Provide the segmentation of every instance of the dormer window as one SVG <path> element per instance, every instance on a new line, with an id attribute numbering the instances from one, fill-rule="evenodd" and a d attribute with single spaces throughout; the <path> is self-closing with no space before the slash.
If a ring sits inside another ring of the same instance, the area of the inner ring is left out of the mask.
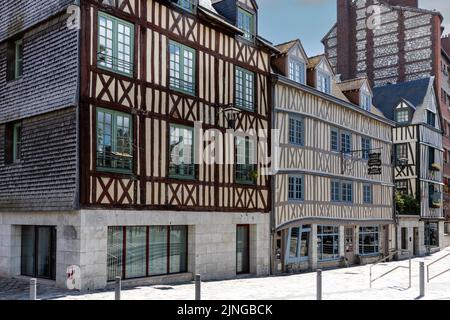
<path id="1" fill-rule="evenodd" d="M 328 94 L 331 94 L 331 76 L 322 72 L 318 71 L 317 74 L 317 88 L 318 90 Z"/>
<path id="2" fill-rule="evenodd" d="M 396 113 L 396 122 L 401 124 L 410 122 L 409 121 L 409 110 L 406 109 L 402 110 L 398 110 Z"/>
<path id="3" fill-rule="evenodd" d="M 437 126 L 436 125 L 436 114 L 428 110 L 427 111 L 427 124 L 433 127 Z"/>
<path id="4" fill-rule="evenodd" d="M 362 92 L 364 93 L 361 93 L 361 100 L 360 107 L 363 109 L 367 111 L 370 111 L 372 103 L 372 98 L 370 94 L 366 93 Z"/>
<path id="5" fill-rule="evenodd" d="M 195 11 L 196 5 L 197 0 L 177 0 L 179 1 L 175 2 L 178 6 L 187 11 L 192 13 Z"/>
<path id="6" fill-rule="evenodd" d="M 248 11 L 241 8 L 238 8 L 237 21 L 237 26 L 244 34 L 243 36 L 246 40 L 253 41 L 254 36 L 255 32 L 254 21 L 254 15 Z"/>
<path id="7" fill-rule="evenodd" d="M 290 59 L 289 64 L 289 79 L 296 82 L 303 84 L 305 84 L 305 64 L 302 62 L 298 60 Z"/>

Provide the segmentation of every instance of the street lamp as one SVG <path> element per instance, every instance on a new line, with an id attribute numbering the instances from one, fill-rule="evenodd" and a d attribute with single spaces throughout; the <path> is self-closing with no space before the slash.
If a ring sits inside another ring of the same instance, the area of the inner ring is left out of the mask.
<path id="1" fill-rule="evenodd" d="M 241 111 L 241 110 L 237 108 L 232 104 L 227 104 L 229 105 L 219 106 L 223 108 L 218 114 L 218 118 L 220 114 L 223 114 L 225 119 L 227 122 L 228 129 L 235 129 L 236 123 L 238 116 Z"/>

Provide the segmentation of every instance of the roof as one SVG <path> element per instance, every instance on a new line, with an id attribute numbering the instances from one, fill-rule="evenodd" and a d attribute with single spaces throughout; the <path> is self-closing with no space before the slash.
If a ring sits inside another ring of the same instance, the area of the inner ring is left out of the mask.
<path id="1" fill-rule="evenodd" d="M 214 12 L 212 13 L 218 14 L 216 10 L 214 8 L 212 4 L 212 1 L 210 0 L 199 0 L 198 3 L 198 4 L 204 8 L 209 9 L 207 10 Z"/>
<path id="2" fill-rule="evenodd" d="M 398 104 L 403 100 L 407 101 L 411 105 L 416 108 L 422 105 L 425 98 L 428 92 L 430 84 L 433 80 L 429 77 L 412 81 L 394 84 L 390 84 L 373 88 L 373 104 L 389 119 L 394 120 L 394 111 Z"/>
<path id="3" fill-rule="evenodd" d="M 297 39 L 280 44 L 276 45 L 275 47 L 279 50 L 281 54 L 285 54 L 299 42 L 299 40 Z"/>
<path id="4" fill-rule="evenodd" d="M 367 78 L 363 77 L 359 78 L 351 79 L 343 81 L 342 81 L 338 83 L 339 88 L 344 92 L 353 90 L 357 90 L 360 89 L 367 80 Z"/>
<path id="5" fill-rule="evenodd" d="M 314 69 L 322 60 L 326 56 L 323 54 L 315 56 L 309 58 L 309 62 L 307 68 L 310 69 Z"/>

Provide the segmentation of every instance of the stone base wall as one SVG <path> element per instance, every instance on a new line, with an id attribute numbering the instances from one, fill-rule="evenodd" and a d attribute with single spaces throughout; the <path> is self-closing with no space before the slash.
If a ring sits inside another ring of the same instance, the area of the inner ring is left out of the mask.
<path id="1" fill-rule="evenodd" d="M 109 226 L 136 226 L 181 225 L 188 226 L 188 274 L 201 274 L 203 280 L 218 280 L 236 278 L 236 225 L 250 225 L 250 274 L 261 276 L 269 274 L 270 245 L 269 214 L 253 213 L 189 212 L 154 211 L 82 210 L 80 211 L 56 213 L 0 213 L 0 276 L 14 276 L 20 274 L 20 265 L 21 225 L 57 226 L 56 284 L 61 287 L 66 287 L 66 271 L 69 266 L 76 266 L 80 268 L 80 290 L 104 289 L 107 285 L 107 231 Z M 168 279 L 174 282 L 174 276 L 160 278 L 159 282 Z M 186 281 L 186 273 L 179 277 Z"/>

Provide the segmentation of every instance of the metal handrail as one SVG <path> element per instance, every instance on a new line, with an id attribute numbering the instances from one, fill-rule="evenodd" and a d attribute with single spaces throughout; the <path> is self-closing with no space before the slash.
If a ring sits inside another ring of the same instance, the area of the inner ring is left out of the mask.
<path id="1" fill-rule="evenodd" d="M 411 251 L 403 250 L 392 250 L 388 255 L 388 256 L 382 259 L 376 263 L 371 265 L 370 268 L 370 288 L 372 288 L 372 283 L 382 278 L 398 269 L 405 268 L 405 269 L 409 269 L 409 285 L 408 289 L 411 288 L 412 278 L 412 272 L 411 255 Z M 409 263 L 408 267 L 402 266 L 398 266 L 388 271 L 374 279 L 372 279 L 372 268 L 379 264 L 386 261 L 386 260 L 392 258 L 395 254 L 399 254 L 398 253 L 402 254 L 404 253 L 408 253 L 409 258 Z"/>
<path id="2" fill-rule="evenodd" d="M 427 283 L 428 283 L 432 280 L 450 271 L 450 268 L 432 277 L 430 277 L 430 271 L 429 273 L 430 266 L 431 266 L 450 256 L 450 253 L 434 261 L 427 265 Z"/>

